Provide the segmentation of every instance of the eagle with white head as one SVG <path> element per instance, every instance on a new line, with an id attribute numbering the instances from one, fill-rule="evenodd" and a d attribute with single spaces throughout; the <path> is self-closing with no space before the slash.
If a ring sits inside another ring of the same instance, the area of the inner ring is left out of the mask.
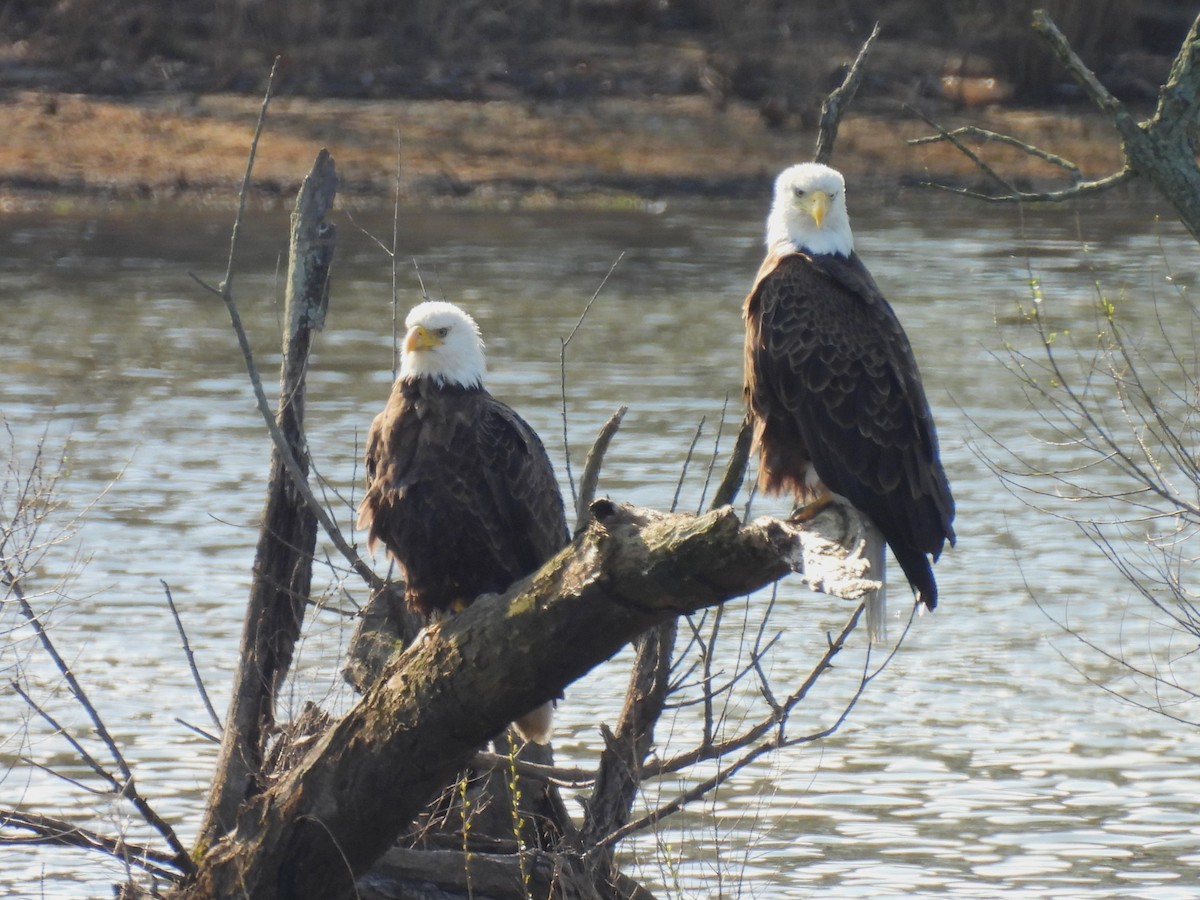
<path id="1" fill-rule="evenodd" d="M 869 520 L 868 557 L 874 580 L 884 581 L 883 541 L 890 547 L 919 601 L 932 610 L 938 602 L 932 567 L 947 541 L 954 545 L 954 502 L 940 458 L 935 426 L 910 343 L 893 310 L 855 252 L 846 205 L 844 176 L 826 165 L 806 162 L 786 169 L 777 178 L 766 233 L 767 254 L 744 304 L 745 336 L 744 391 L 753 426 L 754 446 L 760 458 L 759 487 L 771 495 L 790 491 L 810 512 L 837 496 Z M 885 592 L 881 589 L 868 604 L 868 627 L 873 641 L 885 638 Z"/>
<path id="2" fill-rule="evenodd" d="M 358 511 L 358 527 L 366 529 L 369 550 L 382 543 L 404 574 L 406 605 L 427 617 L 446 611 L 460 611 L 483 593 L 500 593 L 540 567 L 569 541 L 563 502 L 549 457 L 535 431 L 509 406 L 492 396 L 483 386 L 485 367 L 484 345 L 476 322 L 455 304 L 433 300 L 414 307 L 407 317 L 401 369 L 386 405 L 370 424 L 365 451 L 366 489 Z M 549 734 L 551 703 L 516 723 L 527 738 L 543 744 Z"/>

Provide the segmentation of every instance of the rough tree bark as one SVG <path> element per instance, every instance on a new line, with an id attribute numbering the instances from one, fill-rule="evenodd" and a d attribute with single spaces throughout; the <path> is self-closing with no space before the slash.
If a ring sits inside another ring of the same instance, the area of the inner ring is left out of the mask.
<path id="1" fill-rule="evenodd" d="M 1107 114 L 1122 140 L 1127 169 L 1131 175 L 1146 175 L 1174 207 L 1180 219 L 1196 240 L 1200 242 L 1200 169 L 1196 164 L 1194 129 L 1200 110 L 1200 15 L 1194 22 L 1173 63 L 1167 82 L 1162 86 L 1156 111 L 1149 121 L 1139 123 L 1082 62 L 1044 10 L 1034 12 L 1033 27 L 1047 42 L 1060 61 L 1071 73 L 1096 105 Z"/>
<path id="2" fill-rule="evenodd" d="M 464 612 L 422 633 L 342 720 L 333 725 L 285 778 L 241 807 L 235 829 L 200 861 L 200 873 L 182 892 L 183 897 L 334 898 L 348 895 L 356 878 L 381 856 L 431 797 L 483 744 L 522 714 L 559 694 L 563 688 L 652 626 L 758 588 L 797 568 L 802 554 L 798 535 L 776 521 L 743 525 L 728 507 L 699 516 L 659 514 L 597 501 L 591 525 L 543 569 L 502 596 L 480 598 Z"/>
<path id="3" fill-rule="evenodd" d="M 253 569 L 253 578 L 242 638 L 239 666 L 226 719 L 215 776 L 197 846 L 197 855 L 231 829 L 239 806 L 258 789 L 255 778 L 261 771 L 266 742 L 273 728 L 276 692 L 287 672 L 302 625 L 311 582 L 311 562 L 317 531 L 316 516 L 295 490 L 278 447 L 272 453 L 267 495 Z M 306 374 L 313 331 L 322 329 L 328 302 L 328 283 L 335 242 L 335 227 L 325 221 L 336 192 L 336 177 L 333 159 L 322 149 L 301 188 L 293 214 L 286 294 L 286 324 L 276 420 L 296 464 L 307 475 L 308 463 L 303 430 Z"/>

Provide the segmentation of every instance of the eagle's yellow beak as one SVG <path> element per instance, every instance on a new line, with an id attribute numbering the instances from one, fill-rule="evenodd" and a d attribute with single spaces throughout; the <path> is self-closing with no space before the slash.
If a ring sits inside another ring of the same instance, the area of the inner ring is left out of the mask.
<path id="1" fill-rule="evenodd" d="M 828 211 L 831 201 L 830 196 L 824 191 L 817 190 L 812 192 L 810 196 L 810 201 L 809 212 L 818 228 L 822 227 L 823 221 Z"/>
<path id="2" fill-rule="evenodd" d="M 418 324 L 408 331 L 404 344 L 404 352 L 413 352 L 419 350 L 427 350 L 439 346 L 442 342 L 438 336 Z"/>

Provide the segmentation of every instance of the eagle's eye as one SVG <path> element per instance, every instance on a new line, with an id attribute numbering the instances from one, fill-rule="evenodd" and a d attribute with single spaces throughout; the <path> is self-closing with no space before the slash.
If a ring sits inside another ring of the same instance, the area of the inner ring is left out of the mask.
<path id="1" fill-rule="evenodd" d="M 448 327 L 437 328 L 435 334 L 440 338 L 445 338 L 450 330 Z"/>
<path id="2" fill-rule="evenodd" d="M 794 187 L 793 191 L 796 198 L 803 198 L 807 192 L 802 188 L 798 187 Z"/>

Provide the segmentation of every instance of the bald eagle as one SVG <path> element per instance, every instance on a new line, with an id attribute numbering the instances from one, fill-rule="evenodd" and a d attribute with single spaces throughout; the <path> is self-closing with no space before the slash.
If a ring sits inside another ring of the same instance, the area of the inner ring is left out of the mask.
<path id="1" fill-rule="evenodd" d="M 940 459 L 934 423 L 909 341 L 896 316 L 853 248 L 842 174 L 822 164 L 804 163 L 785 169 L 776 179 L 766 238 L 767 254 L 745 303 L 744 389 L 760 464 L 758 485 L 770 495 L 791 491 L 798 502 L 820 504 L 835 496 L 849 503 L 869 521 L 868 555 L 875 580 L 884 581 L 882 538 L 892 550 L 919 601 L 932 610 L 938 599 L 930 558 L 937 560 L 946 541 L 954 545 L 954 502 Z M 868 627 L 874 640 L 884 637 L 883 590 L 868 608 Z"/>
<path id="2" fill-rule="evenodd" d="M 515 581 L 535 571 L 569 541 L 564 506 L 550 460 L 537 434 L 516 412 L 484 389 L 484 343 L 474 319 L 451 303 L 430 300 L 413 308 L 407 317 L 401 369 L 385 408 L 375 417 L 368 432 L 365 455 L 366 489 L 358 510 L 358 526 L 365 529 L 370 552 L 381 542 L 404 573 L 406 605 L 427 617 L 439 611 L 460 611 L 482 593 L 503 592 Z M 531 718 L 518 723 L 527 737 L 542 742 L 549 727 L 549 704 L 540 725 Z"/>

